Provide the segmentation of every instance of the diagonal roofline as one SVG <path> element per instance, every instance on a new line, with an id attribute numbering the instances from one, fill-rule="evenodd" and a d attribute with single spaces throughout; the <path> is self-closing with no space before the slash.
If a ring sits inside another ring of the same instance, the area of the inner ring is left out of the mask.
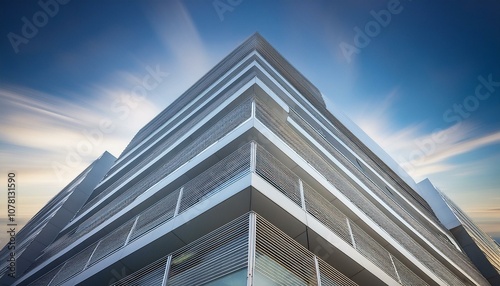
<path id="1" fill-rule="evenodd" d="M 274 48 L 257 32 L 248 38 L 228 55 L 224 58 L 196 82 L 142 128 L 136 134 L 125 150 L 129 149 L 137 141 L 144 138 L 144 133 L 164 118 L 168 114 L 173 114 L 188 103 L 203 90 L 207 88 L 218 78 L 229 70 L 236 64 L 243 59 L 249 54 L 256 51 L 267 61 L 296 89 L 312 103 L 327 108 L 320 91 L 294 67 Z"/>
<path id="2" fill-rule="evenodd" d="M 137 144 L 137 142 L 147 137 L 149 131 L 153 130 L 171 114 L 175 114 L 200 94 L 204 90 L 208 88 L 214 82 L 247 56 L 253 52 L 257 52 L 274 68 L 303 96 L 324 116 L 329 120 L 342 132 L 363 152 L 368 155 L 379 168 L 386 171 L 389 176 L 401 187 L 426 206 L 426 209 L 433 215 L 433 211 L 415 190 L 417 188 L 416 184 L 410 176 L 405 172 L 398 169 L 398 164 L 389 156 L 381 156 L 380 152 L 387 153 L 375 143 L 380 151 L 371 150 L 369 146 L 374 145 L 366 142 L 367 138 L 374 143 L 372 139 L 367 136 L 360 136 L 359 132 L 364 133 L 358 126 L 358 131 L 349 129 L 350 124 L 345 123 L 340 115 L 328 109 L 318 88 L 316 87 L 292 65 L 259 33 L 255 32 L 228 55 L 224 58 L 175 100 L 143 127 L 136 134 L 120 156 L 120 157 Z"/>

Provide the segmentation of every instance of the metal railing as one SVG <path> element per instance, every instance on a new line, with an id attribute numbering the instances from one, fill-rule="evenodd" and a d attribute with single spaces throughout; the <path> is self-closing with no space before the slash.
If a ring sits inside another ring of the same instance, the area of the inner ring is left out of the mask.
<path id="1" fill-rule="evenodd" d="M 351 246 L 359 253 L 369 260 L 391 277 L 403 285 L 410 285 L 402 283 L 409 281 L 419 281 L 418 285 L 428 285 L 425 281 L 420 278 L 409 269 L 360 227 L 350 219 L 330 202 L 295 174 L 263 148 L 259 145 L 257 148 L 256 173 L 260 175 L 269 173 L 280 174 L 287 174 L 287 176 L 280 176 L 281 179 L 279 185 L 270 181 L 275 177 L 261 176 L 274 186 L 298 206 L 302 208 Z M 405 277 L 397 276 L 399 272 L 393 261 L 397 261 L 399 267 L 406 267 L 400 275 L 404 275 Z M 300 201 L 301 196 L 304 198 L 304 203 Z M 299 202 L 295 199 L 299 197 Z"/>
<path id="2" fill-rule="evenodd" d="M 171 286 L 198 285 L 216 285 L 220 283 L 226 285 L 247 285 L 247 279 L 253 280 L 253 285 L 261 285 L 265 282 L 272 281 L 280 285 L 298 285 L 353 286 L 358 285 L 317 257 L 280 230 L 255 213 L 248 213 L 205 235 L 193 242 L 113 284 L 113 286 L 146 285 L 167 285 Z M 318 277 L 322 278 L 325 282 L 319 282 Z"/>
<path id="3" fill-rule="evenodd" d="M 242 176 L 250 172 L 250 153 L 251 144 L 250 142 L 202 173 L 145 210 L 118 229 L 93 244 L 82 252 L 71 258 L 60 267 L 58 272 L 52 271 L 47 274 L 56 277 L 50 280 L 45 276 L 41 277 L 34 285 L 42 285 L 40 281 L 49 281 L 50 285 L 56 285 L 60 284 L 132 242 L 143 235 L 219 191 Z M 302 208 L 364 256 L 397 281 L 404 285 L 414 284 L 425 285 L 426 283 L 395 257 L 367 234 L 339 210 L 261 146 L 256 145 L 255 172 L 297 205 Z"/>
<path id="4" fill-rule="evenodd" d="M 286 118 L 279 118 L 276 111 L 273 112 L 269 106 L 262 102 L 257 97 L 256 102 L 256 118 L 260 121 L 282 140 L 320 174 L 342 193 L 362 211 L 375 223 L 407 250 L 419 261 L 423 263 L 430 270 L 444 281 L 450 285 L 467 285 L 440 261 L 419 244 L 407 233 L 403 230 L 384 213 L 378 208 L 366 197 L 350 182 L 337 171 L 338 167 L 333 164 L 323 155 L 314 150 L 295 130 L 285 123 Z M 464 262 L 461 266 L 475 273 L 477 270 Z M 475 275 L 478 281 L 485 281 L 483 277 Z M 442 246 L 442 242 L 440 240 L 435 243 Z M 458 256 L 455 250 L 455 255 L 463 260 L 463 257 Z"/>
<path id="5" fill-rule="evenodd" d="M 75 230 L 52 243 L 37 260 L 33 266 L 37 266 L 47 259 L 68 246 L 79 238 L 88 233 L 103 222 L 130 204 L 139 196 L 163 178 L 167 176 L 208 148 L 248 119 L 251 115 L 252 101 L 247 99 L 227 114 L 217 122 L 208 128 L 198 137 L 185 146 L 181 150 L 174 154 L 167 154 L 168 158 L 163 158 L 162 164 L 148 173 L 139 181 L 122 193 L 112 201 L 77 226 Z"/>
<path id="6" fill-rule="evenodd" d="M 59 272 L 51 271 L 29 285 L 59 285 L 81 272 L 97 263 L 101 260 L 126 246 L 151 231 L 186 211 L 197 204 L 206 200 L 243 176 L 250 173 L 250 150 L 252 143 L 247 143 L 182 186 L 147 208 L 118 228 L 63 263 Z M 54 275 L 54 279 L 49 279 L 46 275 Z M 44 284 L 40 281 L 47 281 L 51 284 Z"/>
<path id="7" fill-rule="evenodd" d="M 244 145 L 237 150 L 140 213 L 122 226 L 91 245 L 59 266 L 57 272 L 53 271 L 35 281 L 33 285 L 58 285 L 97 263 L 104 258 L 119 250 L 156 228 L 220 191 L 243 176 L 251 173 L 251 155 L 255 156 L 255 173 L 267 181 L 288 198 L 307 212 L 350 245 L 357 251 L 403 285 L 409 285 L 417 281 L 419 286 L 427 284 L 395 257 L 374 240 L 337 208 L 262 147 L 252 142 Z M 266 264 L 271 262 L 262 247 L 257 261 Z M 49 281 L 50 284 L 43 284 L 42 281 Z M 50 274 L 57 278 L 49 279 Z M 255 148 L 255 152 L 251 152 L 251 148 Z M 140 279 L 147 279 L 140 275 Z M 304 276 L 297 281 L 304 280 Z M 332 270 L 335 275 L 340 275 Z"/>
<path id="8" fill-rule="evenodd" d="M 406 207 L 400 206 L 403 202 L 394 197 L 388 190 L 378 185 L 365 171 L 361 171 L 329 141 L 319 134 L 318 130 L 308 125 L 309 124 L 295 112 L 290 112 L 290 116 L 311 136 L 327 150 L 348 169 L 352 172 L 381 199 L 395 211 L 400 216 L 436 247 L 443 253 L 451 256 L 453 262 L 458 264 L 463 269 L 467 269 L 467 273 L 479 281 L 484 280 L 479 272 L 469 259 L 464 253 L 458 251 L 456 247 L 446 238 L 436 232 L 429 231 L 435 228 L 431 223 L 424 219 L 416 219 L 420 216 L 415 213 L 412 216 L 411 208 L 407 205 Z M 405 190 L 399 192 L 410 201 L 417 202 L 413 205 L 424 213 L 428 214 L 430 219 L 439 224 L 438 220 L 430 214 L 427 209 L 419 205 L 420 201 L 415 199 L 412 195 L 406 194 Z M 362 151 L 359 155 L 366 161 L 371 161 Z M 337 131 L 336 135 L 342 137 L 343 135 Z M 351 144 L 350 148 L 356 148 Z M 385 175 L 381 172 L 383 177 Z"/>

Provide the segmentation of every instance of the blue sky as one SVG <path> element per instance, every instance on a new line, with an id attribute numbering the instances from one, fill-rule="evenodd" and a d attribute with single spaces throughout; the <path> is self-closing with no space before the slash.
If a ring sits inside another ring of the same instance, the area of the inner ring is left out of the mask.
<path id="1" fill-rule="evenodd" d="M 495 1 L 411 1 L 407 0 L 353 1 L 279 1 L 226 0 L 142 1 L 69 1 L 41 0 L 42 5 L 35 1 L 0 1 L 0 168 L 5 180 L 7 171 L 15 170 L 19 180 L 18 219 L 22 222 L 28 219 L 88 164 L 106 150 L 118 156 L 137 131 L 219 61 L 257 30 L 289 61 L 323 92 L 327 105 L 345 113 L 380 145 L 418 181 L 427 177 L 460 206 L 490 235 L 500 240 L 500 5 Z M 156 75 L 154 85 L 140 101 L 135 101 L 128 96 L 148 76 Z M 88 136 L 104 121 L 112 124 L 112 130 L 92 142 Z M 5 203 L 1 203 L 0 212 L 6 214 Z M 5 216 L 1 216 L 1 228 L 5 227 Z"/>

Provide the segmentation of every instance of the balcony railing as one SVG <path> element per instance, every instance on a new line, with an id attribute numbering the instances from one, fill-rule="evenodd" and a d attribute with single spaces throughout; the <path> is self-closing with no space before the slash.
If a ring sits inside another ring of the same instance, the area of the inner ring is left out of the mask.
<path id="1" fill-rule="evenodd" d="M 218 121 L 212 125 L 208 126 L 206 130 L 192 141 L 186 144 L 180 151 L 167 155 L 168 158 L 163 158 L 160 166 L 148 173 L 132 186 L 129 187 L 111 202 L 78 225 L 77 229 L 74 229 L 57 240 L 44 250 L 43 255 L 38 258 L 31 268 L 35 267 L 62 250 L 86 234 L 118 212 L 126 207 L 138 197 L 152 186 L 198 155 L 251 117 L 252 100 L 248 99 L 237 106 Z"/>
<path id="2" fill-rule="evenodd" d="M 164 197 L 137 215 L 117 229 L 88 247 L 34 282 L 29 285 L 59 285 L 143 236 L 200 203 L 210 199 L 212 195 L 223 190 L 232 183 L 254 171 L 258 175 L 270 183 L 279 191 L 293 202 L 320 222 L 350 245 L 358 252 L 379 267 L 390 276 L 404 285 L 426 285 L 426 283 L 371 237 L 326 199 L 262 147 L 253 141 L 244 145 L 185 184 Z M 327 282 L 339 273 L 332 270 L 322 274 Z M 264 264 L 269 263 L 269 253 L 256 260 Z M 332 267 L 322 262 L 317 262 L 322 267 Z M 171 271 L 185 272 L 176 266 Z M 182 260 L 174 255 L 169 259 Z M 265 254 L 265 243 L 260 250 Z M 310 256 L 312 264 L 317 258 Z M 179 277 L 170 281 L 181 281 Z M 189 285 L 187 284 L 168 284 L 172 285 Z M 225 261 L 217 260 L 219 264 Z M 297 281 L 305 280 L 299 277 Z"/>
<path id="3" fill-rule="evenodd" d="M 296 204 L 301 207 L 338 236 L 353 247 L 358 252 L 383 270 L 384 272 L 404 285 L 427 285 L 427 283 L 416 275 L 388 251 L 376 241 L 372 238 L 330 202 L 326 199 L 273 156 L 262 147 L 257 145 L 256 173 L 267 180 Z M 411 281 L 418 282 L 418 284 L 403 284 L 406 281 Z M 395 260 L 399 268 L 405 268 L 400 271 L 395 265 Z M 400 277 L 397 273 L 401 273 L 406 277 Z M 268 174 L 274 174 L 274 177 L 268 177 Z M 303 196 L 303 202 L 300 200 Z M 279 180 L 275 179 L 279 176 Z"/>
<path id="4" fill-rule="evenodd" d="M 112 176 L 119 168 L 132 160 L 135 160 L 132 167 L 122 175 L 119 177 L 123 178 L 127 178 L 138 173 L 139 170 L 157 158 L 162 152 L 166 150 L 180 138 L 191 131 L 195 125 L 202 121 L 213 111 L 227 100 L 231 93 L 227 93 L 217 97 L 214 101 L 207 106 L 203 107 L 190 118 L 189 118 L 178 127 L 174 127 L 178 120 L 165 126 L 161 132 L 159 132 L 148 141 L 149 143 L 141 143 L 147 146 L 156 142 L 145 151 L 141 148 L 136 149 L 128 155 L 129 159 L 121 160 L 112 167 L 108 173 L 108 176 Z M 123 180 L 118 179 L 107 187 L 97 196 L 89 202 L 79 211 L 77 215 L 81 214 L 90 208 L 101 199 L 108 194 L 116 190 L 119 185 L 123 183 Z M 138 160 L 135 157 L 144 151 L 144 153 L 139 156 L 143 157 Z"/>
<path id="5" fill-rule="evenodd" d="M 60 271 L 55 273 L 52 271 L 34 282 L 32 285 L 59 285 L 117 251 L 187 210 L 191 207 L 210 198 L 214 194 L 224 189 L 224 187 L 234 182 L 243 176 L 250 173 L 250 150 L 251 144 L 249 142 L 222 160 L 212 166 L 185 184 L 146 209 L 119 228 L 88 247 L 62 264 Z M 54 280 L 50 281 L 47 275 L 54 275 Z M 43 284 L 39 281 L 49 281 L 51 284 Z"/>
<path id="6" fill-rule="evenodd" d="M 353 286 L 357 284 L 323 261 L 254 212 L 244 215 L 163 258 L 113 284 L 113 286 L 146 285 L 168 285 L 172 286 L 195 285 L 247 285 L 250 279 L 252 285 L 288 285 L 292 286 L 321 285 Z"/>
<path id="7" fill-rule="evenodd" d="M 361 171 L 334 146 L 327 140 L 320 135 L 317 130 L 308 125 L 301 117 L 294 112 L 290 112 L 291 118 L 298 123 L 300 127 L 304 129 L 311 136 L 334 157 L 341 162 L 352 172 L 381 199 L 422 235 L 442 252 L 452 257 L 452 261 L 458 264 L 463 269 L 467 269 L 469 274 L 474 276 L 478 281 L 482 280 L 481 275 L 469 259 L 464 253 L 458 251 L 456 247 L 443 235 L 436 231 L 429 231 L 435 228 L 431 223 L 423 218 L 416 219 L 421 216 L 414 211 L 407 205 L 405 207 L 401 206 L 401 200 L 398 200 L 391 192 L 377 184 L 365 170 Z M 428 210 L 420 206 L 420 200 L 413 198 L 411 194 L 407 194 L 403 189 L 400 193 L 411 201 L 417 202 L 414 205 L 424 213 L 428 213 Z M 429 214 L 428 218 L 439 224 L 438 219 Z M 361 153 L 360 156 L 364 157 L 366 161 L 369 160 L 366 155 Z M 336 136 L 342 136 L 337 131 Z M 353 149 L 355 146 L 351 146 Z M 443 226 L 441 229 L 445 229 Z"/>
<path id="8" fill-rule="evenodd" d="M 279 117 L 280 113 L 273 109 L 269 105 L 257 98 L 256 103 L 256 118 L 260 121 L 282 140 L 320 174 L 362 211 L 375 223 L 381 227 L 381 228 L 414 256 L 416 260 L 420 261 L 437 276 L 450 285 L 466 285 L 466 283 L 408 234 L 371 201 L 356 188 L 354 184 L 338 173 L 338 167 L 322 154 L 314 149 L 311 145 L 307 143 L 300 134 L 286 123 L 286 119 Z M 453 263 L 457 263 L 461 269 L 469 271 L 465 272 L 477 280 L 486 282 L 474 266 L 455 250 L 451 251 L 448 245 L 444 245 L 442 241 L 429 234 L 428 230 L 424 229 L 422 233 L 437 247 L 446 255 L 453 257 Z M 357 172 L 352 168 L 348 168 L 351 172 Z M 345 166 L 350 167 L 346 161 Z M 410 224 L 415 220 L 409 220 Z M 336 159 L 340 159 L 337 155 Z"/>

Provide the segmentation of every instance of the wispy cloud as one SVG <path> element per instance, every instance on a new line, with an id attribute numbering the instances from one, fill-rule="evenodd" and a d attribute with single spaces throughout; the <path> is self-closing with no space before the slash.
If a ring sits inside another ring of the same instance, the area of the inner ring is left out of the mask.
<path id="1" fill-rule="evenodd" d="M 214 58 L 214 54 L 207 51 L 203 41 L 200 36 L 197 28 L 189 12 L 181 1 L 176 0 L 174 1 L 168 1 L 156 2 L 144 11 L 151 24 L 153 30 L 165 48 L 165 58 L 172 75 L 163 89 L 160 89 L 164 95 L 163 103 L 166 105 L 170 103 L 187 89 L 197 80 L 207 72 L 220 59 Z"/>
<path id="2" fill-rule="evenodd" d="M 500 209 L 496 207 L 500 201 L 498 186 L 495 179 L 491 178 L 492 170 L 497 169 L 499 157 L 495 156 L 473 159 L 469 155 L 465 164 L 463 159 L 465 155 L 473 154 L 483 148 L 500 143 L 500 131 L 479 132 L 480 128 L 471 120 L 463 121 L 459 124 L 448 127 L 438 132 L 426 132 L 429 123 L 423 122 L 400 128 L 393 123 L 397 120 L 391 113 L 397 98 L 397 91 L 395 88 L 381 103 L 368 102 L 365 108 L 357 106 L 358 113 L 351 112 L 349 116 L 417 181 L 429 177 L 460 206 L 465 210 L 484 231 L 495 237 L 500 237 Z"/>
<path id="3" fill-rule="evenodd" d="M 492 208 L 488 209 L 473 209 L 468 211 L 468 212 L 475 213 L 487 213 L 485 214 L 494 213 L 499 215 L 500 218 L 500 216 L 500 208 Z M 499 217 L 499 221 L 500 219 Z"/>
<path id="4" fill-rule="evenodd" d="M 190 16 L 180 1 L 171 1 L 154 4 L 146 13 L 150 16 L 151 24 L 166 49 L 164 57 L 157 58 L 155 64 L 145 63 L 140 59 L 134 59 L 145 67 L 151 65 L 154 69 L 158 65 L 161 71 L 170 74 L 153 90 L 149 91 L 145 99 L 135 103 L 129 96 L 135 86 L 142 84 L 144 76 L 148 73 L 145 69 L 137 71 L 121 70 L 112 71 L 104 78 L 88 86 L 78 94 L 61 93 L 57 96 L 23 86 L 0 85 L 0 154 L 2 158 L 0 169 L 7 171 L 15 170 L 22 179 L 23 192 L 20 194 L 23 212 L 19 213 L 21 219 L 27 220 L 64 186 L 90 163 L 106 150 L 118 156 L 138 130 L 169 104 L 205 73 L 218 59 L 208 56 L 202 41 Z M 114 126 L 113 131 L 105 134 L 99 144 L 92 145 L 92 150 L 85 154 L 80 154 L 81 161 L 71 166 L 61 180 L 52 167 L 54 163 L 66 164 L 69 153 L 77 151 L 78 146 L 88 141 L 87 132 L 98 129 L 101 120 L 109 120 Z M 61 58 L 59 64 L 72 68 L 76 61 L 86 57 L 82 56 L 78 58 Z M 96 51 L 85 46 L 79 55 Z"/>
<path id="5" fill-rule="evenodd" d="M 500 144 L 500 131 L 482 134 L 478 134 L 476 125 L 471 121 L 462 122 L 439 131 L 429 132 L 424 131 L 425 122 L 415 124 L 399 129 L 392 123 L 397 121 L 390 113 L 397 96 L 397 88 L 380 103 L 370 103 L 370 107 L 364 108 L 362 113 L 353 113 L 352 118 L 361 128 L 385 150 L 417 181 L 425 178 L 429 175 L 461 168 L 460 164 L 452 163 L 452 159 L 478 150 L 489 145 Z M 369 108 L 371 112 L 365 112 Z"/>
<path id="6" fill-rule="evenodd" d="M 118 156 L 137 131 L 155 115 L 160 111 L 156 104 L 148 98 L 132 107 L 131 103 L 123 100 L 123 96 L 128 94 L 134 86 L 134 76 L 130 74 L 129 79 L 122 81 L 123 88 L 108 86 L 93 87 L 91 93 L 96 96 L 80 95 L 87 100 L 76 100 L 72 97 L 59 97 L 26 87 L 5 85 L 0 88 L 0 153 L 1 158 L 0 169 L 3 173 L 11 171 L 15 171 L 20 181 L 18 186 L 23 189 L 19 194 L 19 205 L 18 215 L 21 220 L 27 220 L 51 198 L 88 165 L 106 150 Z M 115 125 L 114 131 L 105 134 L 99 144 L 90 144 L 86 133 L 99 128 L 100 120 L 107 119 Z M 126 117 L 113 113 L 113 104 L 120 104 L 130 110 Z M 67 166 L 62 177 L 53 169 L 56 163 Z M 70 153 L 77 154 L 81 160 L 67 164 L 67 158 Z M 83 144 L 92 147 L 81 153 L 78 148 Z"/>
<path id="7" fill-rule="evenodd" d="M 134 109 L 130 106 L 130 116 L 122 121 L 117 114 L 113 114 L 112 110 L 113 104 L 127 106 L 128 102 L 122 99 L 131 90 L 104 88 L 94 90 L 100 93 L 99 97 L 92 98 L 87 96 L 88 100 L 77 102 L 68 98 L 62 98 L 24 87 L 5 87 L 0 89 L 0 100 L 3 109 L 0 118 L 3 123 L 0 127 L 0 139 L 3 144 L 36 150 L 43 154 L 59 155 L 67 153 L 67 149 L 76 148 L 79 141 L 86 140 L 85 132 L 98 128 L 101 120 L 107 118 L 114 122 L 117 130 L 105 137 L 102 146 L 96 146 L 87 156 L 94 159 L 107 148 L 114 153 L 119 154 L 128 140 L 133 136 L 133 132 L 160 110 L 146 99 L 139 108 Z"/>

